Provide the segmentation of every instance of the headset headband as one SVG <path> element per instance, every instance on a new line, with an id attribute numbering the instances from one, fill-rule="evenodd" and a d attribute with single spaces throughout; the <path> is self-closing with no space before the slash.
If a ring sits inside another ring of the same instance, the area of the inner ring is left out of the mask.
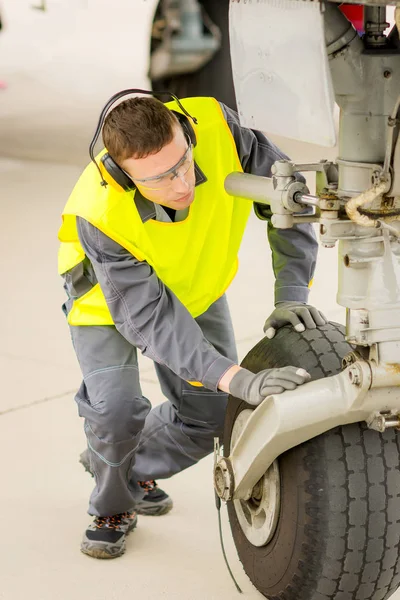
<path id="1" fill-rule="evenodd" d="M 197 124 L 197 119 L 189 114 L 187 110 L 183 106 L 180 101 L 175 95 L 168 91 L 155 92 L 136 88 L 123 90 L 113 95 L 102 109 L 95 132 L 89 147 L 89 154 L 91 159 L 94 163 L 99 171 L 102 182 L 100 184 L 107 187 L 107 183 L 104 179 L 99 166 L 95 159 L 94 153 L 94 149 L 102 129 L 106 115 L 113 104 L 121 98 L 127 95 L 134 94 L 143 94 L 150 95 L 154 97 L 158 96 L 167 95 L 174 99 L 177 104 L 184 114 L 196 124 Z"/>

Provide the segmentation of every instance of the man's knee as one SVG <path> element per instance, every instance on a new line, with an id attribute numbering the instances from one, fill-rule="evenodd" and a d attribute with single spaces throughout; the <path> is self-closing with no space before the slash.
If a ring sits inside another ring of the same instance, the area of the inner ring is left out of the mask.
<path id="1" fill-rule="evenodd" d="M 142 396 L 114 398 L 99 410 L 99 425 L 97 429 L 94 433 L 108 443 L 115 443 L 130 439 L 138 435 L 143 429 L 146 417 L 151 408 L 151 405 L 148 399 Z"/>
<path id="2" fill-rule="evenodd" d="M 120 386 L 116 381 L 114 385 L 107 384 L 102 386 L 96 385 L 96 393 L 94 394 L 88 383 L 83 383 L 76 396 L 80 416 L 84 417 L 93 433 L 97 438 L 108 443 L 117 443 L 137 436 L 143 428 L 146 417 L 151 407 L 149 400 L 131 386 Z"/>

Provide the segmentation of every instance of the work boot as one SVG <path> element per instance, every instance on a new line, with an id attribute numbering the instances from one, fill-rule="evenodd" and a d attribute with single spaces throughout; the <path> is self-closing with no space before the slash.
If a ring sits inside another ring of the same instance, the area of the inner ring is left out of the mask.
<path id="1" fill-rule="evenodd" d="M 125 551 L 125 543 L 127 535 L 137 526 L 137 515 L 135 511 L 131 511 L 107 517 L 96 517 L 86 530 L 81 543 L 81 551 L 89 556 L 100 559 L 106 559 L 120 557 Z"/>
<path id="2" fill-rule="evenodd" d="M 138 514 L 150 516 L 160 516 L 167 513 L 172 509 L 173 505 L 172 499 L 170 498 L 168 494 L 158 487 L 157 483 L 153 480 L 143 482 L 139 481 L 138 484 L 144 489 L 146 493 L 142 499 L 136 502 L 134 507 Z"/>
<path id="3" fill-rule="evenodd" d="M 137 501 L 133 508 L 137 514 L 148 516 L 160 516 L 170 511 L 173 506 L 172 500 L 167 493 L 160 489 L 154 480 L 150 480 L 148 481 L 142 481 L 137 483 L 144 489 L 145 494 L 142 499 Z M 88 473 L 89 472 L 93 478 L 93 475 L 90 466 L 88 451 L 86 450 L 80 454 L 79 461 Z"/>

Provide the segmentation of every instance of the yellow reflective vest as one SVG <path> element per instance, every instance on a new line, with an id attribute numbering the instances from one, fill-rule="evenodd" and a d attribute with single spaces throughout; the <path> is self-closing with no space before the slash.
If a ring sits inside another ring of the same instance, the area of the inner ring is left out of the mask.
<path id="1" fill-rule="evenodd" d="M 251 207 L 251 202 L 243 198 L 229 196 L 224 189 L 224 179 L 230 172 L 242 170 L 235 143 L 218 102 L 212 98 L 189 98 L 182 101 L 183 105 L 198 121 L 195 130 L 197 142 L 194 152 L 194 159 L 206 176 L 208 180 L 195 188 L 195 198 L 184 221 L 167 223 L 150 219 L 143 224 L 134 201 L 134 191 L 127 192 L 118 186 L 104 170 L 102 174 L 110 185 L 101 187 L 99 174 L 93 162 L 89 164 L 79 179 L 68 200 L 62 214 L 62 224 L 59 231 L 59 273 L 64 274 L 84 260 L 85 254 L 78 237 L 76 217 L 82 217 L 126 249 L 139 260 L 147 261 L 153 268 L 158 277 L 177 297 L 186 307 L 194 318 L 199 316 L 226 291 L 237 271 L 237 255 Z M 74 301 L 68 316 L 68 322 L 72 325 L 112 325 L 113 320 L 101 289 L 98 283 L 88 292 Z M 174 102 L 166 103 L 167 108 L 179 110 Z"/>

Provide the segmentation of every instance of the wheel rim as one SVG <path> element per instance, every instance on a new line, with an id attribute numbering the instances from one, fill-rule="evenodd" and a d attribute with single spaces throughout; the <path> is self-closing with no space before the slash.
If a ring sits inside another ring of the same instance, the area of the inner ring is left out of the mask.
<path id="1" fill-rule="evenodd" d="M 267 544 L 274 534 L 278 521 L 280 506 L 280 482 L 279 471 L 277 461 L 274 461 L 264 475 L 254 487 L 251 496 L 248 500 L 236 499 L 233 503 L 239 523 L 246 538 L 255 546 L 261 547 Z M 247 421 L 253 412 L 251 409 L 245 409 L 240 413 L 235 421 L 232 431 L 231 438 L 231 448 L 233 448 Z"/>

